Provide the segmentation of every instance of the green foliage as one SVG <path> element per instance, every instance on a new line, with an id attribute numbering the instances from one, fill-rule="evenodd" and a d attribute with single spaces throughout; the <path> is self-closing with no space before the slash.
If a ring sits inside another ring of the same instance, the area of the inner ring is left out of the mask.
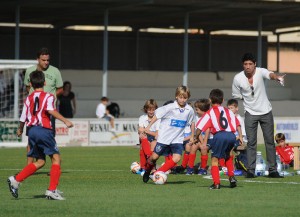
<path id="1" fill-rule="evenodd" d="M 24 148 L 1 149 L 0 154 L 1 163 L 0 168 L 0 193 L 1 197 L 0 210 L 0 216 L 8 217 L 13 216 L 53 216 L 57 217 L 64 216 L 102 216 L 165 216 L 223 216 L 299 216 L 299 198 L 300 176 L 287 177 L 283 179 L 273 179 L 262 177 L 249 180 L 238 176 L 238 188 L 230 189 L 226 176 L 222 176 L 222 186 L 220 190 L 209 190 L 212 181 L 197 175 L 192 176 L 180 175 L 168 175 L 168 183 L 164 185 L 155 185 L 151 180 L 146 184 L 142 182 L 141 176 L 133 174 L 129 171 L 130 164 L 134 161 L 139 161 L 139 150 L 134 147 L 71 147 L 61 148 L 62 158 L 62 174 L 59 187 L 67 201 L 50 201 L 45 199 L 44 195 L 49 183 L 49 176 L 47 176 L 50 166 L 49 158 L 46 166 L 23 182 L 19 190 L 19 199 L 14 199 L 9 192 L 6 181 L 7 177 L 16 173 L 24 166 L 26 161 Z"/>

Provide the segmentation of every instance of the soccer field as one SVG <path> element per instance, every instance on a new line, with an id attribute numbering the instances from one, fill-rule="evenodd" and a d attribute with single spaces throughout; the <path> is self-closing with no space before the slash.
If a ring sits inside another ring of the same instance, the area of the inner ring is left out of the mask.
<path id="1" fill-rule="evenodd" d="M 181 175 L 168 175 L 168 182 L 164 185 L 155 185 L 151 180 L 146 184 L 142 182 L 142 177 L 131 173 L 129 169 L 131 162 L 139 160 L 138 148 L 134 147 L 69 147 L 60 149 L 62 156 L 62 174 L 59 189 L 64 192 L 65 201 L 51 201 L 44 198 L 44 194 L 49 182 L 48 170 L 50 165 L 49 158 L 45 167 L 23 182 L 19 189 L 19 198 L 15 199 L 10 194 L 7 183 L 7 177 L 16 173 L 23 167 L 26 161 L 25 154 L 25 148 L 2 148 L 0 152 L 1 163 L 0 168 L 0 193 L 1 197 L 0 210 L 0 217 L 21 216 L 71 216 L 169 216 L 232 216 L 236 217 L 247 216 L 300 216 L 299 202 L 300 182 L 300 176 L 296 175 L 282 179 L 273 179 L 262 177 L 248 179 L 238 176 L 238 188 L 230 189 L 226 176 L 222 177 L 221 190 L 208 190 L 212 180 L 196 175 L 191 176 Z"/>

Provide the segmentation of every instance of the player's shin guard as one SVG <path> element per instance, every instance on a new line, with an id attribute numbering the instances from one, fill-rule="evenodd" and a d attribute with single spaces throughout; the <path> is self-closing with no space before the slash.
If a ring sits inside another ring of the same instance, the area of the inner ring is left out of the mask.
<path id="1" fill-rule="evenodd" d="M 189 161 L 189 155 L 190 153 L 189 152 L 185 152 L 183 158 L 181 166 L 184 168 L 186 168 Z"/>
<path id="2" fill-rule="evenodd" d="M 224 167 L 225 167 L 225 159 L 224 158 L 220 158 L 219 161 L 219 166 Z"/>
<path id="3" fill-rule="evenodd" d="M 152 152 L 150 146 L 151 146 L 148 140 L 146 139 L 148 138 L 143 138 L 145 139 L 141 139 L 141 143 L 142 149 L 146 156 L 149 157 L 151 156 Z"/>
<path id="4" fill-rule="evenodd" d="M 30 164 L 29 164 L 19 173 L 15 176 L 16 181 L 21 182 L 31 175 L 37 171 L 37 167 L 32 163 Z"/>
<path id="5" fill-rule="evenodd" d="M 51 191 L 56 190 L 57 186 L 58 186 L 61 173 L 60 165 L 56 164 L 53 164 L 50 171 L 50 184 L 48 190 L 49 190 Z"/>
<path id="6" fill-rule="evenodd" d="M 234 169 L 233 160 L 233 156 L 230 156 L 225 162 L 226 168 L 227 166 L 228 174 L 229 177 L 234 176 Z"/>
<path id="7" fill-rule="evenodd" d="M 194 164 L 196 156 L 196 154 L 191 154 L 190 152 L 189 160 L 188 164 L 189 168 L 194 168 Z"/>
<path id="8" fill-rule="evenodd" d="M 220 177 L 219 170 L 218 166 L 212 166 L 211 169 L 211 173 L 213 180 L 213 181 L 215 185 L 220 184 Z"/>
<path id="9" fill-rule="evenodd" d="M 208 157 L 207 153 L 206 155 L 201 155 L 201 167 L 202 169 L 206 169 L 207 165 Z"/>
<path id="10" fill-rule="evenodd" d="M 157 171 L 167 172 L 169 170 L 175 166 L 176 164 L 173 160 L 172 158 L 171 160 L 169 160 L 162 165 Z"/>
<path id="11" fill-rule="evenodd" d="M 140 165 L 142 169 L 145 169 L 146 163 L 147 160 L 145 155 L 142 149 L 141 148 L 139 153 L 140 157 Z"/>

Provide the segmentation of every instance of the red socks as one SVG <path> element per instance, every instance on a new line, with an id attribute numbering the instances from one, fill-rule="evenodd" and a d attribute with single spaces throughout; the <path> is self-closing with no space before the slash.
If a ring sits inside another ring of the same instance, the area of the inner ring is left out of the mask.
<path id="1" fill-rule="evenodd" d="M 27 178 L 31 175 L 36 172 L 37 168 L 32 162 L 31 164 L 29 164 L 25 167 L 23 169 L 20 173 L 15 176 L 16 181 L 21 182 Z"/>
<path id="2" fill-rule="evenodd" d="M 188 168 L 194 168 L 194 164 L 196 156 L 196 154 L 192 154 L 190 153 L 188 166 L 190 167 Z"/>
<path id="3" fill-rule="evenodd" d="M 224 158 L 220 158 L 219 161 L 219 166 L 224 167 L 225 167 L 225 159 Z"/>
<path id="4" fill-rule="evenodd" d="M 160 171 L 165 172 L 172 168 L 177 164 L 175 163 L 172 159 L 167 161 L 156 171 Z"/>
<path id="5" fill-rule="evenodd" d="M 206 155 L 201 155 L 201 167 L 202 169 L 206 169 L 207 165 L 208 157 L 207 153 Z"/>
<path id="6" fill-rule="evenodd" d="M 144 152 L 147 157 L 150 157 L 152 153 L 150 146 L 151 146 L 148 140 L 146 139 L 148 138 L 145 138 L 141 140 L 141 144 L 143 152 Z"/>
<path id="7" fill-rule="evenodd" d="M 51 168 L 50 175 L 50 184 L 48 190 L 52 191 L 56 189 L 58 185 L 61 173 L 61 170 L 60 165 L 56 164 L 53 164 Z"/>
<path id="8" fill-rule="evenodd" d="M 140 157 L 140 165 L 142 169 L 145 169 L 146 162 L 146 160 L 147 162 L 146 157 L 143 150 L 141 148 L 139 153 Z"/>
<path id="9" fill-rule="evenodd" d="M 228 176 L 231 177 L 229 176 L 234 176 L 234 169 L 233 160 L 233 156 L 230 156 L 225 162 L 228 172 Z"/>
<path id="10" fill-rule="evenodd" d="M 185 151 L 183 158 L 181 166 L 184 168 L 186 168 L 189 161 L 189 153 L 186 153 Z"/>
<path id="11" fill-rule="evenodd" d="M 213 180 L 213 181 L 215 185 L 220 184 L 220 177 L 219 170 L 218 166 L 212 166 L 211 169 L 211 173 Z"/>

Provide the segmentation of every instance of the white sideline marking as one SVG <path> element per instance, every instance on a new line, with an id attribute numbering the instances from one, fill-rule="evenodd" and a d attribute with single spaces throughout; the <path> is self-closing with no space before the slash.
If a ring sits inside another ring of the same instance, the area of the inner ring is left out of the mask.
<path id="1" fill-rule="evenodd" d="M 267 181 L 251 180 L 238 180 L 238 182 L 242 182 L 255 183 L 261 183 L 276 184 L 300 184 L 299 182 L 283 182 Z M 212 176 L 203 176 L 203 178 L 208 179 L 212 179 Z M 219 180 L 226 181 L 230 181 L 227 179 L 221 179 Z"/>

